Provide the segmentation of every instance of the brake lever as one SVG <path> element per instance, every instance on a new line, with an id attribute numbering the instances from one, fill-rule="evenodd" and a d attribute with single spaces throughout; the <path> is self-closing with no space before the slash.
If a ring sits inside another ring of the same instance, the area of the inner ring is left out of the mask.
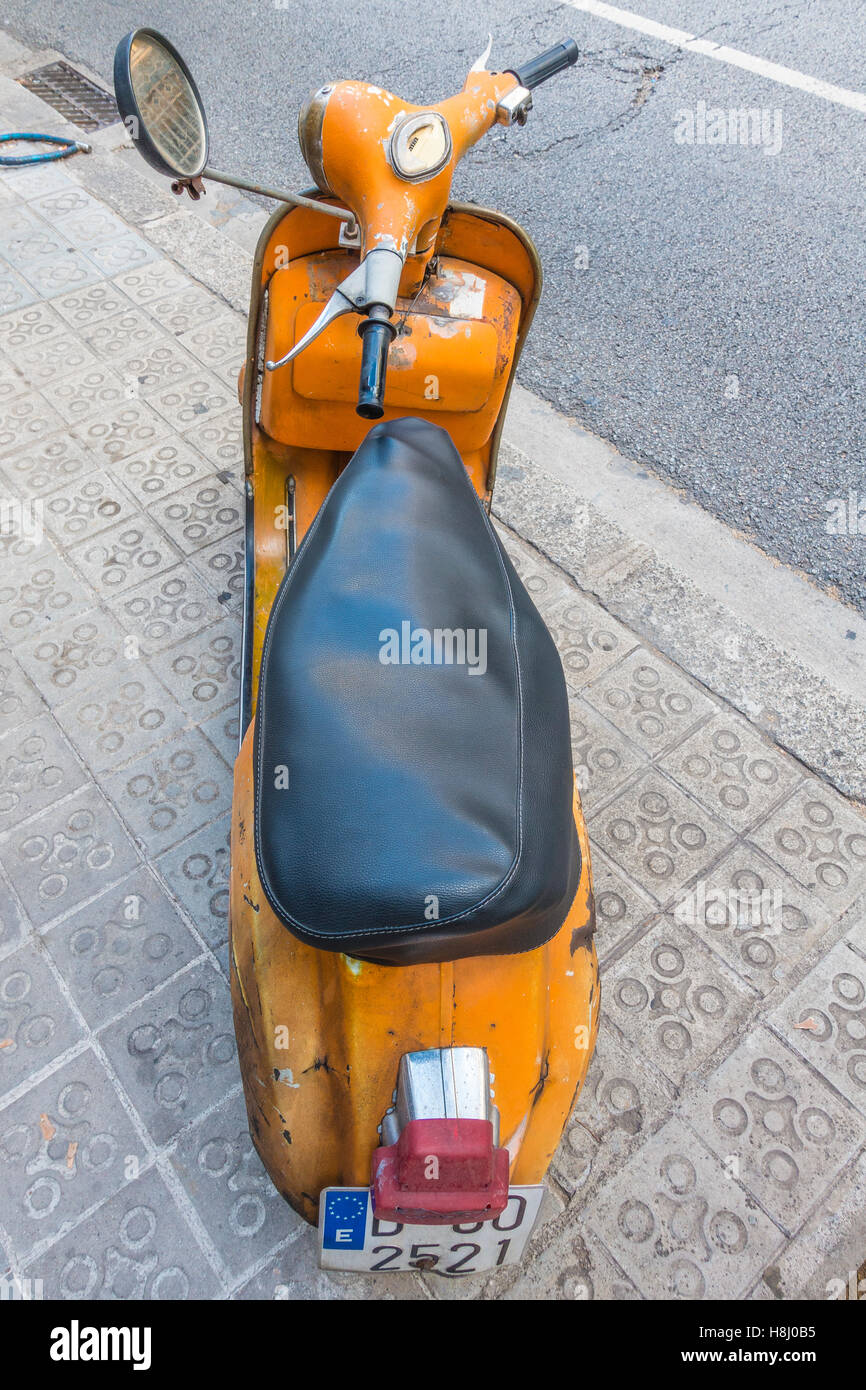
<path id="1" fill-rule="evenodd" d="M 349 312 L 367 314 L 374 305 L 384 305 L 391 315 L 394 311 L 404 259 L 398 252 L 379 246 L 368 253 L 357 267 L 333 292 L 317 319 L 286 355 L 276 361 L 267 360 L 265 366 L 268 371 L 273 371 L 293 360 L 335 320 Z"/>

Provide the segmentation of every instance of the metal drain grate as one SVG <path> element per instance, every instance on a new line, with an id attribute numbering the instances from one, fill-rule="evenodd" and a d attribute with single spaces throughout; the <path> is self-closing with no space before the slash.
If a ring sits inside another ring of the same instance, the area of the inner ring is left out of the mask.
<path id="1" fill-rule="evenodd" d="M 20 84 L 40 97 L 66 119 L 86 131 L 94 131 L 120 120 L 114 97 L 67 63 L 59 61 L 27 73 L 17 79 Z"/>

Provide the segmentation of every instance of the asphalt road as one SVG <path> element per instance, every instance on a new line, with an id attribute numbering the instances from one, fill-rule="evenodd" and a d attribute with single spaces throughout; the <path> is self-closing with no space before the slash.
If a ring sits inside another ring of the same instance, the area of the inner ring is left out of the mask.
<path id="1" fill-rule="evenodd" d="M 404 3 L 267 0 L 0 0 L 0 22 L 24 38 L 57 48 L 110 79 L 114 44 L 129 28 L 146 23 L 165 31 L 186 56 L 208 104 L 214 165 L 300 187 L 308 181 L 296 147 L 296 111 L 305 94 L 331 77 L 367 77 L 417 102 L 435 101 L 457 88 L 492 31 L 494 61 L 503 67 L 571 34 L 584 52 L 579 66 L 538 91 L 530 122 L 523 130 L 497 131 L 463 163 L 454 194 L 500 208 L 525 224 L 539 246 L 546 272 L 545 292 L 520 373 L 524 384 L 658 473 L 772 554 L 853 605 L 866 610 L 866 534 L 857 534 L 856 504 L 866 509 L 864 392 L 866 248 L 864 217 L 864 114 L 559 4 L 539 6 L 502 0 L 420 7 Z M 808 0 L 795 4 L 630 0 L 640 14 L 857 91 L 864 90 L 864 0 Z M 700 103 L 707 109 L 758 108 L 766 114 L 766 140 L 755 146 L 701 140 Z M 853 492 L 840 535 L 826 530 Z"/>

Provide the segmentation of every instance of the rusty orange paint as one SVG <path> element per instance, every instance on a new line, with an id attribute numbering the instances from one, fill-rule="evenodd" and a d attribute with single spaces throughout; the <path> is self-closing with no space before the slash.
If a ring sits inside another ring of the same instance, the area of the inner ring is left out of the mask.
<path id="1" fill-rule="evenodd" d="M 577 791 L 573 808 L 583 855 L 582 875 L 567 921 L 550 943 L 530 953 L 413 967 L 382 967 L 312 948 L 297 940 L 269 909 L 257 875 L 253 839 L 252 727 L 236 762 L 232 825 L 230 918 L 232 998 L 247 1108 L 253 1140 L 277 1188 L 307 1220 L 316 1221 L 319 1192 L 327 1185 L 367 1185 L 378 1124 L 391 1101 L 400 1057 L 409 1050 L 452 1045 L 482 1046 L 488 1049 L 514 1183 L 541 1181 L 585 1074 L 596 1038 L 599 998 L 589 848 Z M 241 377 L 247 482 L 253 498 L 255 560 L 251 650 L 253 711 L 267 619 L 287 567 L 286 482 L 293 479 L 294 520 L 299 544 L 337 477 L 371 426 L 353 410 L 358 348 L 350 318 L 321 338 L 314 357 L 266 377 L 261 360 L 284 353 L 332 288 L 357 262 L 357 254 L 339 246 L 336 222 L 304 207 L 276 213 L 264 229 L 255 260 L 247 356 Z M 443 210 L 431 249 L 448 273 L 399 302 L 397 313 L 416 317 L 404 342 L 395 339 L 395 396 L 386 399 L 386 416 L 423 414 L 449 429 L 479 496 L 489 503 L 504 412 L 515 368 L 540 291 L 538 256 L 524 232 L 499 214 L 456 204 Z M 458 328 L 440 357 L 447 397 L 433 405 L 418 402 L 423 367 L 437 350 L 432 318 Z M 481 400 L 481 356 L 488 357 L 489 391 Z M 407 346 L 424 335 L 424 350 L 412 361 Z"/>
<path id="2" fill-rule="evenodd" d="M 231 988 L 248 1117 L 253 1141 L 276 1187 L 302 1216 L 315 1223 L 319 1193 L 326 1185 L 367 1185 L 378 1126 L 391 1101 L 400 1058 L 404 1052 L 444 1046 L 486 1047 L 501 1119 L 501 1142 L 510 1150 L 512 1182 L 528 1185 L 542 1180 L 585 1075 L 594 1045 L 600 1003 L 589 848 L 576 789 L 575 814 L 583 858 L 580 882 L 566 923 L 547 945 L 522 954 L 407 967 L 386 967 L 310 947 L 293 936 L 271 911 L 258 879 L 253 848 L 252 728 L 236 761 L 231 860 Z"/>
<path id="3" fill-rule="evenodd" d="M 521 299 L 517 290 L 500 276 L 453 257 L 439 257 L 437 277 L 413 300 L 399 298 L 394 316 L 401 328 L 390 349 L 384 415 L 387 421 L 410 413 L 445 427 L 460 452 L 483 448 L 492 435 L 509 381 L 520 320 Z M 262 386 L 261 427 L 270 438 L 291 446 L 312 447 L 326 438 L 334 449 L 351 453 L 360 445 L 371 424 L 355 413 L 362 346 L 354 318 L 339 318 L 291 364 L 265 376 Z M 357 262 L 340 252 L 296 259 L 289 267 L 277 270 L 270 281 L 265 351 L 269 359 L 280 359 L 315 320 L 326 300 Z"/>
<path id="4" fill-rule="evenodd" d="M 462 156 L 495 124 L 497 103 L 518 85 L 514 74 L 478 72 L 468 76 L 462 92 L 432 107 L 417 106 L 373 84 L 347 80 L 336 84 L 328 97 L 321 132 L 323 170 L 328 189 L 355 214 L 362 230 L 362 253 L 384 246 L 410 256 L 404 276 L 404 291 L 418 275 L 419 266 L 411 263 L 420 232 L 425 232 L 424 245 L 417 247 L 422 261 L 429 255 L 448 202 L 454 171 Z M 434 177 L 408 184 L 391 168 L 385 148 L 400 117 L 435 111 L 444 118 L 451 132 L 452 148 L 450 159 Z M 366 152 L 363 161 L 357 158 L 359 148 Z"/>

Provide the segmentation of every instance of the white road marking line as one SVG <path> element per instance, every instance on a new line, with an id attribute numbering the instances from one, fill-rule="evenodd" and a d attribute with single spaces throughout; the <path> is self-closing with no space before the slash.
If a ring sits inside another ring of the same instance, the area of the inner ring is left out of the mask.
<path id="1" fill-rule="evenodd" d="M 680 49 L 698 54 L 745 69 L 766 78 L 832 102 L 866 113 L 866 93 L 853 91 L 805 74 L 799 71 L 693 35 L 599 0 L 563 0 L 571 7 L 624 27 L 658 38 Z"/>

